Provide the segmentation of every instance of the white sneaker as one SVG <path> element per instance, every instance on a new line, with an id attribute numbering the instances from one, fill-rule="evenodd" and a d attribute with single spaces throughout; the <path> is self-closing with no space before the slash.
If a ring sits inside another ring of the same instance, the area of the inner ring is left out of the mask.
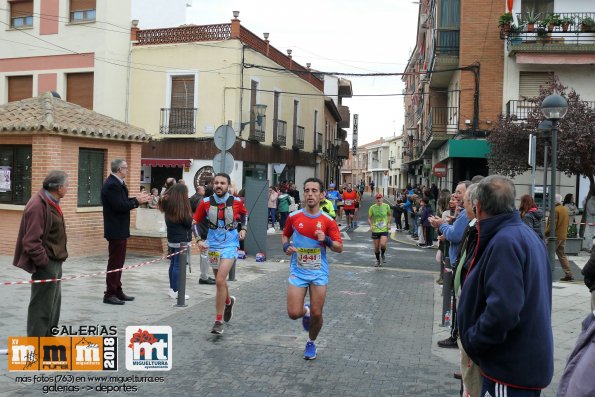
<path id="1" fill-rule="evenodd" d="M 171 289 L 170 289 L 168 293 L 168 296 L 173 299 L 177 299 L 178 297 L 178 292 Z M 189 296 L 187 295 L 185 295 L 185 299 L 188 300 L 189 298 Z"/>

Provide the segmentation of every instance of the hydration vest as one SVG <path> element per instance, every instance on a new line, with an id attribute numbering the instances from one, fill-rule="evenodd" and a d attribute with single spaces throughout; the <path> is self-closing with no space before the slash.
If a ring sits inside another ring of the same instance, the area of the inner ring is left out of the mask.
<path id="1" fill-rule="evenodd" d="M 219 229 L 218 223 L 219 219 L 224 221 L 224 229 L 229 230 L 233 230 L 237 228 L 237 223 L 234 218 L 234 214 L 233 205 L 235 198 L 233 195 L 230 195 L 225 203 L 223 219 L 218 217 L 220 208 L 213 195 L 209 199 L 210 201 L 210 205 L 207 216 L 209 229 Z"/>

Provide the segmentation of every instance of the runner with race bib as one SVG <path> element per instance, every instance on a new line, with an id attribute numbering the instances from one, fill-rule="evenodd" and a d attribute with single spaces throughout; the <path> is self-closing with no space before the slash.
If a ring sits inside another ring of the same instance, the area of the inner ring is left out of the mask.
<path id="1" fill-rule="evenodd" d="M 321 211 L 319 206 L 324 193 L 322 182 L 316 178 L 308 178 L 304 184 L 304 196 L 305 208 L 290 214 L 283 232 L 282 240 L 284 253 L 291 255 L 287 305 L 288 315 L 292 319 L 302 318 L 302 323 L 304 330 L 308 331 L 309 335 L 304 354 L 304 359 L 309 360 L 315 359 L 317 355 L 315 341 L 321 329 L 323 321 L 322 311 L 326 295 L 329 271 L 326 253 L 327 248 L 338 253 L 342 252 L 342 238 L 337 226 L 332 217 Z M 309 288 L 310 304 L 304 304 L 306 294 Z"/>
<path id="2" fill-rule="evenodd" d="M 376 260 L 374 267 L 378 267 L 386 263 L 385 256 L 386 247 L 388 236 L 390 229 L 391 210 L 389 205 L 383 202 L 383 195 L 379 193 L 376 196 L 376 203 L 370 207 L 369 212 L 368 220 L 372 233 L 372 238 L 374 242 L 374 249 Z"/>

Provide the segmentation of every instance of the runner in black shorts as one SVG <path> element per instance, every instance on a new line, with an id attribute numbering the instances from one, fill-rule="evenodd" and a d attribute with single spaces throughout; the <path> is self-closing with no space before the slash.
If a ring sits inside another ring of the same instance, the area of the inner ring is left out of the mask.
<path id="1" fill-rule="evenodd" d="M 383 202 L 383 195 L 379 193 L 376 196 L 376 203 L 370 207 L 369 212 L 368 220 L 372 233 L 372 238 L 374 242 L 374 249 L 376 260 L 375 267 L 381 266 L 381 264 L 386 264 L 385 257 L 386 245 L 390 228 L 391 213 L 390 206 Z"/>

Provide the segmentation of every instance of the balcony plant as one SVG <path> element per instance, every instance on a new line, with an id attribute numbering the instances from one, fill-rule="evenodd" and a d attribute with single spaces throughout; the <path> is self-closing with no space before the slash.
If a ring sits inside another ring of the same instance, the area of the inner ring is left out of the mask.
<path id="1" fill-rule="evenodd" d="M 528 33 L 529 32 L 533 32 L 536 24 L 540 21 L 541 13 L 539 13 L 535 14 L 534 10 L 533 10 L 529 12 L 524 16 L 524 20 L 526 23 Z"/>
<path id="2" fill-rule="evenodd" d="M 595 32 L 595 20 L 591 17 L 587 16 L 582 19 L 580 23 L 582 33 L 583 32 Z"/>
<path id="3" fill-rule="evenodd" d="M 567 16 L 566 16 L 562 18 L 561 19 L 560 21 L 563 32 L 567 32 L 569 28 L 573 23 L 573 19 Z"/>
<path id="4" fill-rule="evenodd" d="M 512 13 L 506 13 L 502 14 L 499 19 L 498 25 L 500 28 L 503 35 L 506 36 L 510 33 L 511 26 L 513 21 L 513 18 Z"/>
<path id="5" fill-rule="evenodd" d="M 544 21 L 544 25 L 548 26 L 547 27 L 548 32 L 552 32 L 553 31 L 555 27 L 560 26 L 562 22 L 560 16 L 560 14 L 556 14 L 552 13 L 547 16 Z"/>

